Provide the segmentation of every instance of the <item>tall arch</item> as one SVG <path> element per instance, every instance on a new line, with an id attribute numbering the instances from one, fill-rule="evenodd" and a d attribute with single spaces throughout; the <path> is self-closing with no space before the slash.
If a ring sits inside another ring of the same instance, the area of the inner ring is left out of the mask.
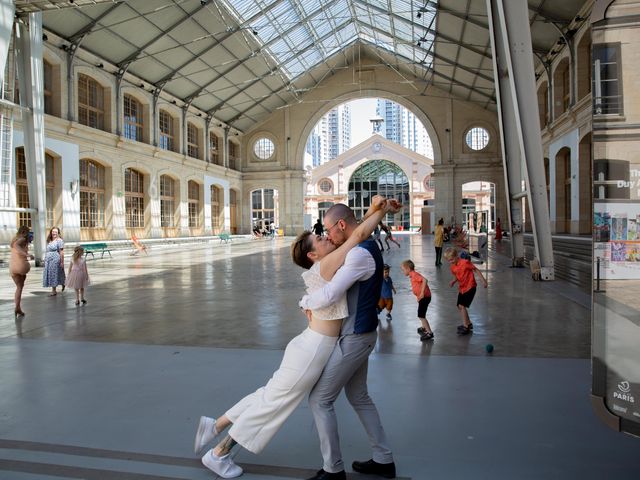
<path id="1" fill-rule="evenodd" d="M 354 100 L 365 98 L 384 98 L 395 102 L 403 106 L 413 113 L 421 122 L 429 135 L 432 143 L 434 155 L 434 163 L 438 164 L 442 163 L 442 150 L 436 130 L 429 118 L 422 109 L 412 102 L 403 97 L 386 90 L 378 89 L 373 89 L 365 90 L 355 89 L 342 95 L 337 99 L 324 103 L 310 116 L 298 140 L 295 159 L 296 166 L 302 169 L 304 162 L 304 156 L 308 138 L 312 130 L 324 115 L 332 109 L 344 103 Z"/>

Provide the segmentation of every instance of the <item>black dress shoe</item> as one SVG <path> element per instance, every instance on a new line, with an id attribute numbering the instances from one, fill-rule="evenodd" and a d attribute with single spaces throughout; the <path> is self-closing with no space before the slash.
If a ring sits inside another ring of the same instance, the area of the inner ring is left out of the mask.
<path id="1" fill-rule="evenodd" d="M 315 476 L 311 477 L 306 480 L 346 480 L 346 475 L 344 470 L 339 472 L 333 473 L 327 472 L 322 469 L 320 469 Z"/>
<path id="2" fill-rule="evenodd" d="M 396 477 L 395 463 L 392 462 L 384 464 L 376 462 L 372 459 L 364 462 L 354 461 L 352 465 L 353 470 L 359 473 L 365 474 L 369 474 L 378 475 L 378 476 L 391 479 Z"/>

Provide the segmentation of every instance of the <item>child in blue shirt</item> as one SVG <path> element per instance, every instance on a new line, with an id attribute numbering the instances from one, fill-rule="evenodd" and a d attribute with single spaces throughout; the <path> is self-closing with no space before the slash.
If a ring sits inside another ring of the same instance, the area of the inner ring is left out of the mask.
<path id="1" fill-rule="evenodd" d="M 392 309 L 393 305 L 393 295 L 396 291 L 393 285 L 393 281 L 389 275 L 390 271 L 390 265 L 385 264 L 383 268 L 383 280 L 382 284 L 381 297 L 378 303 L 378 313 L 382 312 L 382 310 L 386 308 L 387 312 L 386 319 L 388 321 L 392 321 L 392 317 L 390 313 Z"/>

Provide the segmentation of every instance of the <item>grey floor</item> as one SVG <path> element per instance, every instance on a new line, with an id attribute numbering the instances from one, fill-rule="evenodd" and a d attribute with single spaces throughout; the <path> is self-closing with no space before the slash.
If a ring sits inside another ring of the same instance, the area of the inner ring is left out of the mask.
<path id="1" fill-rule="evenodd" d="M 88 305 L 75 308 L 73 291 L 50 298 L 40 284 L 41 269 L 31 269 L 22 305 L 28 316 L 16 324 L 13 317 L 12 284 L 5 269 L 0 280 L 0 479 L 214 479 L 191 452 L 195 425 L 200 414 L 217 415 L 247 393 L 264 384 L 279 363 L 285 344 L 306 326 L 296 302 L 304 294 L 299 269 L 289 260 L 288 239 L 180 246 L 152 248 L 148 257 L 122 256 L 88 262 L 93 285 L 87 292 Z M 448 288 L 449 270 L 435 268 L 430 236 L 399 235 L 402 247 L 384 253 L 397 289 L 392 323 L 381 319 L 378 346 L 370 361 L 369 385 L 392 443 L 400 479 L 640 479 L 640 440 L 608 430 L 592 413 L 590 405 L 590 296 L 564 282 L 534 283 L 525 270 L 511 269 L 509 258 L 494 252 L 485 268 L 490 288 L 479 290 L 471 310 L 474 335 L 457 337 L 456 290 Z M 308 407 L 304 402 L 260 456 L 240 451 L 235 459 L 244 467 L 246 480 L 305 479 L 321 466 L 317 437 Z M 411 257 L 430 282 L 434 297 L 428 314 L 436 335 L 435 342 L 421 343 L 416 334 L 416 302 L 398 264 Z M 345 462 L 370 458 L 366 436 L 343 396 L 337 404 Z M 484 353 L 487 342 L 496 346 L 492 356 Z M 351 472 L 350 479 L 364 478 Z"/>

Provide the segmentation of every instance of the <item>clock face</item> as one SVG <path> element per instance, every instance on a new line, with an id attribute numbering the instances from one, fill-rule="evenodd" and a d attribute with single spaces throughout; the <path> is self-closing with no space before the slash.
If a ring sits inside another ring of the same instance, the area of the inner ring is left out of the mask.
<path id="1" fill-rule="evenodd" d="M 377 142 L 372 145 L 372 147 L 374 152 L 378 152 L 380 151 L 382 146 L 381 143 Z"/>

